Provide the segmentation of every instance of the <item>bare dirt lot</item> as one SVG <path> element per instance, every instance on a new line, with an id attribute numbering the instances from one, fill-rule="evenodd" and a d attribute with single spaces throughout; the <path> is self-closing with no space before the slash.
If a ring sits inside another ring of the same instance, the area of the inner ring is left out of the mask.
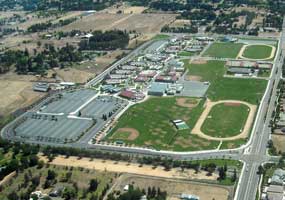
<path id="1" fill-rule="evenodd" d="M 206 64 L 207 62 L 207 60 L 201 59 L 198 59 L 194 60 L 190 63 L 195 64 Z M 190 59 L 190 61 L 191 61 L 191 60 Z"/>
<path id="2" fill-rule="evenodd" d="M 90 160 L 90 158 L 84 158 L 78 159 L 78 157 L 72 157 L 66 158 L 63 156 L 57 156 L 50 164 L 65 166 L 81 167 L 86 168 L 98 170 L 122 173 L 128 173 L 141 175 L 154 176 L 166 178 L 188 179 L 211 180 L 217 180 L 218 176 L 216 173 L 211 176 L 207 176 L 207 172 L 203 171 L 197 174 L 196 174 L 194 170 L 189 169 L 183 171 L 179 168 L 175 168 L 168 171 L 165 171 L 163 167 L 158 167 L 154 168 L 150 165 L 139 166 L 139 164 L 133 163 L 110 161 L 112 160 L 104 160 L 98 159 Z M 47 162 L 47 158 L 40 156 L 40 159 Z"/>
<path id="3" fill-rule="evenodd" d="M 34 84 L 27 79 L 32 78 L 28 76 L 27 77 L 19 76 L 18 78 L 8 79 L 12 77 L 8 75 L 7 75 L 6 79 L 3 74 L 2 76 L 0 76 L 0 112 L 1 115 L 5 115 L 18 109 L 19 108 L 27 106 L 31 104 L 36 100 L 43 96 L 44 94 L 45 93 L 40 93 L 32 91 L 32 84 Z"/>
<path id="4" fill-rule="evenodd" d="M 274 134 L 273 133 L 272 138 L 273 143 L 277 150 L 277 152 L 282 151 L 280 152 L 285 152 L 285 147 L 284 149 L 285 145 L 285 135 L 280 135 Z"/>
<path id="5" fill-rule="evenodd" d="M 213 185 L 196 183 L 191 182 L 187 181 L 164 179 L 152 177 L 140 176 L 126 175 L 120 179 L 120 183 L 117 183 L 114 189 L 117 190 L 123 191 L 124 186 L 128 184 L 132 184 L 136 187 L 143 188 L 147 191 L 148 187 L 159 187 L 162 191 L 166 191 L 168 196 L 167 200 L 168 199 L 172 200 L 176 200 L 180 199 L 180 195 L 183 193 L 188 194 L 193 194 L 199 196 L 201 200 L 210 200 L 214 199 L 219 200 L 227 200 L 229 195 L 229 190 L 225 188 Z"/>
<path id="6" fill-rule="evenodd" d="M 118 29 L 130 31 L 131 30 L 135 30 L 140 33 L 158 33 L 163 26 L 168 23 L 174 20 L 176 15 L 172 14 L 116 14 L 104 13 L 100 12 L 102 13 L 97 13 L 83 18 L 79 20 L 64 27 L 60 28 L 60 30 L 69 31 L 76 29 L 83 31 L 96 30 L 105 30 Z"/>
<path id="7" fill-rule="evenodd" d="M 132 141 L 136 139 L 139 135 L 139 133 L 136 129 L 132 128 L 120 128 L 116 131 L 115 135 L 116 133 L 121 134 L 127 134 L 126 139 Z M 125 138 L 121 138 L 124 139 L 125 139 Z"/>

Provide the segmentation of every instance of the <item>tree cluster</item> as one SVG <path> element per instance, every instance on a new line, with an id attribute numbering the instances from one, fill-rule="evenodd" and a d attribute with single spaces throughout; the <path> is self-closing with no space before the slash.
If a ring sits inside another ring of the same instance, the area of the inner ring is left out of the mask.
<path id="1" fill-rule="evenodd" d="M 116 30 L 111 30 L 105 32 L 99 31 L 95 31 L 91 34 L 94 35 L 88 39 L 82 40 L 79 45 L 80 50 L 109 50 L 122 49 L 126 47 L 128 45 L 129 41 L 129 36 L 127 32 L 126 31 Z"/>
<path id="2" fill-rule="evenodd" d="M 74 47 L 68 44 L 64 47 L 57 49 L 51 44 L 47 44 L 42 52 L 37 52 L 37 49 L 34 49 L 34 54 L 29 53 L 27 49 L 23 51 L 19 50 L 10 50 L 3 53 L 0 57 L 0 73 L 4 73 L 10 70 L 11 66 L 15 66 L 16 72 L 20 74 L 35 73 L 40 74 L 44 74 L 46 70 L 51 68 L 58 67 L 64 67 L 65 64 L 75 62 L 79 62 L 83 60 L 83 54 Z"/>

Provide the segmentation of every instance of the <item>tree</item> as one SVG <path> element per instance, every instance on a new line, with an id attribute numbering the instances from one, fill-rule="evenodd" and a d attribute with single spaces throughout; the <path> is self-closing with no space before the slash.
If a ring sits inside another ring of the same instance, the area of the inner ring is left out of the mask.
<path id="1" fill-rule="evenodd" d="M 221 168 L 218 168 L 219 173 L 219 177 L 218 180 L 224 180 L 226 177 L 226 173 L 224 167 L 219 167 Z"/>
<path id="2" fill-rule="evenodd" d="M 91 179 L 89 183 L 89 191 L 91 192 L 95 192 L 97 189 L 99 183 L 98 183 L 97 179 Z"/>
<path id="3" fill-rule="evenodd" d="M 18 200 L 19 198 L 16 192 L 14 191 L 12 191 L 12 192 L 8 194 L 7 198 L 10 200 Z"/>
<path id="4" fill-rule="evenodd" d="M 262 165 L 261 164 L 258 168 L 257 174 L 260 175 L 264 174 L 265 171 Z"/>
<path id="5" fill-rule="evenodd" d="M 47 178 L 45 179 L 50 180 L 54 180 L 56 176 L 56 173 L 52 170 L 49 169 L 48 172 Z"/>
<path id="6" fill-rule="evenodd" d="M 235 168 L 232 176 L 231 181 L 234 182 L 237 180 L 237 172 Z"/>

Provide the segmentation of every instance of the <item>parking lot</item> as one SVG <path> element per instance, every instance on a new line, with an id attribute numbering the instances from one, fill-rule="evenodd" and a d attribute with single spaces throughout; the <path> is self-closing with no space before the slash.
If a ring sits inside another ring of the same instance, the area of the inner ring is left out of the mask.
<path id="1" fill-rule="evenodd" d="M 180 84 L 183 84 L 184 87 L 182 91 L 179 95 L 180 96 L 194 97 L 201 98 L 199 97 L 204 97 L 209 87 L 209 84 L 207 83 L 196 81 L 188 81 L 182 80 L 181 79 Z"/>
<path id="2" fill-rule="evenodd" d="M 95 95 L 96 95 L 96 91 L 92 90 L 75 90 L 73 91 L 68 91 L 58 94 L 56 94 L 51 97 L 47 99 L 40 109 L 41 112 L 46 113 L 62 113 L 67 114 L 74 111 L 87 101 Z"/>
<path id="3" fill-rule="evenodd" d="M 30 114 L 23 123 L 18 126 L 15 130 L 16 135 L 22 137 L 32 140 L 35 140 L 47 142 L 54 142 L 61 143 L 70 140 L 75 140 L 90 127 L 94 124 L 92 120 L 70 119 L 65 116 L 50 116 L 44 115 Z"/>
<path id="4" fill-rule="evenodd" d="M 100 131 L 108 121 L 124 108 L 128 103 L 128 101 L 111 96 L 106 95 L 104 96 L 94 96 L 98 93 L 93 90 L 81 89 L 83 90 L 65 91 L 61 93 L 55 94 L 48 98 L 37 107 L 41 109 L 35 109 L 26 113 L 25 116 L 21 122 L 14 126 L 13 132 L 17 137 L 34 141 L 58 143 L 74 142 L 78 141 L 86 143 Z M 80 117 L 79 114 L 79 108 L 80 110 Z M 75 113 L 71 112 L 78 111 Z"/>
<path id="5" fill-rule="evenodd" d="M 121 108 L 124 107 L 127 103 L 127 101 L 125 100 L 119 99 L 115 97 L 111 96 L 99 96 L 92 101 L 85 107 L 81 110 L 81 115 L 85 117 L 101 118 L 103 114 L 107 115 L 108 116 L 110 112 L 111 113 L 113 114 Z"/>

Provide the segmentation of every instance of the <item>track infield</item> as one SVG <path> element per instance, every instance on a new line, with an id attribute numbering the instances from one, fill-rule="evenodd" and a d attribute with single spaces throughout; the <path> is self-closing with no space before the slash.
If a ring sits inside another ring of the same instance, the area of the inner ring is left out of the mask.
<path id="1" fill-rule="evenodd" d="M 192 133 L 198 135 L 203 138 L 211 140 L 222 141 L 227 141 L 247 138 L 249 134 L 254 118 L 256 109 L 256 106 L 250 104 L 246 102 L 229 100 L 215 102 L 207 101 L 205 110 L 203 112 L 192 131 Z"/>
<path id="2" fill-rule="evenodd" d="M 251 60 L 269 60 L 274 59 L 275 53 L 277 48 L 271 45 L 261 44 L 254 44 L 252 45 L 244 45 L 240 51 L 238 56 L 236 57 L 239 58 Z"/>

